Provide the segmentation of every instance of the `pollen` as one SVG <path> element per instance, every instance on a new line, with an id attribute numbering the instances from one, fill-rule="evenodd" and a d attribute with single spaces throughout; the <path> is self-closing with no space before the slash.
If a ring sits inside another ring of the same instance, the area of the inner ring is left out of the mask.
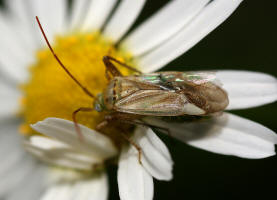
<path id="1" fill-rule="evenodd" d="M 79 108 L 84 107 L 93 108 L 93 99 L 86 94 L 68 75 L 61 67 L 55 59 L 48 48 L 37 51 L 35 64 L 30 67 L 30 78 L 28 82 L 21 86 L 24 95 L 21 100 L 21 112 L 24 122 L 19 128 L 23 135 L 27 134 L 37 134 L 26 125 L 33 124 L 48 117 L 55 117 L 70 120 L 72 120 L 72 113 Z M 57 55 L 74 77 L 94 95 L 101 93 L 106 86 L 108 82 L 105 76 L 105 66 L 102 60 L 103 56 L 109 55 L 133 66 L 131 55 L 127 53 L 116 49 L 108 39 L 104 38 L 97 33 L 94 34 L 77 34 L 64 37 L 57 37 L 53 44 L 53 48 Z M 82 124 L 92 129 L 94 129 L 104 118 L 105 113 L 101 113 L 95 111 L 86 113 L 79 113 L 77 116 L 78 123 Z M 121 139 L 117 139 L 116 131 L 110 131 L 107 135 L 112 138 L 115 143 L 120 143 Z M 126 69 L 116 65 L 125 76 L 131 73 Z"/>

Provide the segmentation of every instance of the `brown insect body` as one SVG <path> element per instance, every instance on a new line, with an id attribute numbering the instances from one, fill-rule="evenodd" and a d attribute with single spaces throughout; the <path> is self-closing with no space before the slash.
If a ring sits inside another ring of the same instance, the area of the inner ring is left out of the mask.
<path id="1" fill-rule="evenodd" d="M 228 104 L 228 95 L 215 81 L 214 77 L 211 73 L 203 72 L 160 72 L 156 73 L 115 77 L 110 81 L 101 98 L 103 98 L 101 107 L 107 110 L 140 115 L 161 116 L 199 115 L 207 115 L 224 110 Z"/>

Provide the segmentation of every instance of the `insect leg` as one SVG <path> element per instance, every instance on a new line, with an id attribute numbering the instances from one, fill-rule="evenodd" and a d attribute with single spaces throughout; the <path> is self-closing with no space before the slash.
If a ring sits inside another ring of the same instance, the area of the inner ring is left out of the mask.
<path id="1" fill-rule="evenodd" d="M 105 120 L 101 122 L 96 126 L 96 130 L 100 131 L 102 129 L 106 127 L 109 123 L 109 121 L 107 120 Z"/>
<path id="2" fill-rule="evenodd" d="M 104 65 L 105 63 L 106 71 L 106 76 L 109 81 L 109 77 L 108 79 L 109 76 L 108 73 L 110 73 L 113 77 L 120 76 L 124 76 L 121 73 L 112 62 L 111 63 L 108 56 L 104 56 L 103 59 Z"/>
<path id="3" fill-rule="evenodd" d="M 137 125 L 148 127 L 152 129 L 157 129 L 163 131 L 161 132 L 166 132 L 167 135 L 171 136 L 170 130 L 164 127 L 155 126 L 143 121 L 140 116 L 135 115 L 131 114 L 118 112 L 115 112 L 105 116 L 105 120 L 98 124 L 97 126 L 98 130 L 103 128 L 108 125 L 109 122 L 114 121 L 118 121 L 119 123 L 123 123 Z"/>
<path id="4" fill-rule="evenodd" d="M 142 165 L 142 160 L 141 162 L 142 154 L 142 150 L 140 146 L 138 145 L 127 136 L 125 136 L 127 135 L 121 132 L 122 137 L 131 144 L 131 145 L 135 147 L 138 152 L 138 159 L 140 164 Z"/>
<path id="5" fill-rule="evenodd" d="M 138 73 L 141 74 L 142 74 L 142 72 L 136 69 L 135 68 L 128 65 L 120 61 L 113 57 L 109 56 L 105 56 L 108 61 L 109 59 L 109 62 L 113 61 L 122 66 L 128 69 Z"/>
<path id="6" fill-rule="evenodd" d="M 83 134 L 82 136 L 81 130 L 77 122 L 77 118 L 76 118 L 78 113 L 81 112 L 91 112 L 95 110 L 91 108 L 80 107 L 82 108 L 80 108 L 76 110 L 72 113 L 72 118 L 74 123 L 75 129 L 79 137 L 80 141 L 83 141 Z"/>
<path id="7" fill-rule="evenodd" d="M 105 72 L 105 76 L 108 81 L 112 80 L 111 79 L 111 77 L 108 70 L 106 68 Z"/>
<path id="8" fill-rule="evenodd" d="M 138 153 L 138 159 L 140 164 L 142 164 L 141 160 L 142 154 L 142 150 L 140 146 L 138 145 L 123 133 L 121 132 L 121 136 L 133 146 L 137 149 Z M 106 120 L 97 125 L 96 130 L 100 130 L 107 126 L 109 123 L 110 122 Z M 121 130 L 122 131 L 124 132 L 125 131 Z"/>
<path id="9" fill-rule="evenodd" d="M 125 118 L 121 116 L 121 113 L 112 113 L 112 114 L 105 116 L 105 120 L 101 122 L 96 126 L 96 130 L 100 130 L 108 126 L 111 122 L 118 121 L 125 121 L 126 116 Z M 137 149 L 138 153 L 138 159 L 140 164 L 142 164 L 141 160 L 142 154 L 142 150 L 138 144 L 137 144 L 128 137 L 125 131 L 125 130 L 118 128 L 121 130 L 121 134 L 123 138 L 127 141 L 133 146 Z M 132 124 L 130 123 L 129 123 L 127 124 Z M 124 120 L 122 120 L 123 118 Z M 123 115 L 124 117 L 124 114 Z"/>

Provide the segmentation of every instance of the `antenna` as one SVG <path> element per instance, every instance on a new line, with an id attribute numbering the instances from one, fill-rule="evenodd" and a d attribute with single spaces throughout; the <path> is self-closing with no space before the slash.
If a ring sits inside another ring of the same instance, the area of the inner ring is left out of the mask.
<path id="1" fill-rule="evenodd" d="M 87 95 L 93 98 L 95 98 L 95 96 L 85 87 L 79 82 L 65 66 L 58 57 L 51 46 L 51 45 L 43 29 L 39 19 L 37 15 L 36 18 L 36 19 L 40 29 L 47 44 L 49 48 L 53 55 L 60 65 L 64 70 L 75 82 L 76 83 L 80 86 Z"/>

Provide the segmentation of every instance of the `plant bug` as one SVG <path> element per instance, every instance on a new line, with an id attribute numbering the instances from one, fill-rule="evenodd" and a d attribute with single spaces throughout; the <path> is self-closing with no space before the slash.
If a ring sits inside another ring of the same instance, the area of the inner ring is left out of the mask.
<path id="1" fill-rule="evenodd" d="M 72 118 L 79 136 L 82 141 L 82 135 L 76 117 L 79 112 L 90 112 L 95 110 L 99 112 L 106 111 L 110 113 L 105 116 L 105 120 L 100 123 L 96 128 L 100 130 L 105 127 L 110 123 L 114 121 L 131 124 L 147 126 L 153 128 L 159 128 L 146 123 L 141 119 L 147 116 L 161 116 L 165 117 L 170 116 L 206 116 L 223 111 L 227 106 L 229 102 L 227 93 L 222 89 L 216 79 L 214 74 L 209 72 L 179 72 L 173 71 L 144 74 L 132 67 L 110 56 L 104 56 L 103 61 L 106 68 L 106 78 L 110 81 L 104 91 L 96 97 L 84 86 L 78 81 L 64 65 L 55 53 L 48 40 L 37 16 L 36 18 L 39 26 L 48 46 L 56 60 L 65 71 L 83 90 L 87 95 L 94 99 L 94 107 L 88 108 L 83 107 L 78 109 L 72 113 Z M 137 73 L 129 76 L 123 76 L 113 63 L 116 63 Z M 123 133 L 123 137 L 127 140 L 140 152 L 140 148 Z M 141 154 L 139 152 L 139 162 Z"/>

